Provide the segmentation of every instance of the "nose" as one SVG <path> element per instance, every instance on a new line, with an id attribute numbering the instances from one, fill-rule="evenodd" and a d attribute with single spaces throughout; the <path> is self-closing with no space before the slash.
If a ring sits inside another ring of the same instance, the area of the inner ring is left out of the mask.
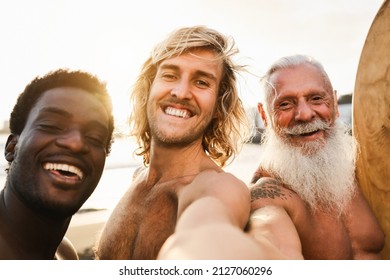
<path id="1" fill-rule="evenodd" d="M 75 153 L 85 153 L 89 151 L 89 147 L 88 146 L 85 142 L 85 140 L 81 132 L 77 129 L 72 129 L 66 131 L 56 139 L 56 141 L 57 145 L 63 148 L 70 150 Z"/>
<path id="2" fill-rule="evenodd" d="M 306 122 L 310 121 L 315 117 L 315 113 L 314 111 L 309 104 L 305 101 L 300 101 L 297 106 L 296 112 L 295 115 L 295 120 L 298 121 Z"/>
<path id="3" fill-rule="evenodd" d="M 175 84 L 171 91 L 171 95 L 176 97 L 179 99 L 191 99 L 192 96 L 190 83 L 187 81 L 183 79 L 182 79 Z"/>

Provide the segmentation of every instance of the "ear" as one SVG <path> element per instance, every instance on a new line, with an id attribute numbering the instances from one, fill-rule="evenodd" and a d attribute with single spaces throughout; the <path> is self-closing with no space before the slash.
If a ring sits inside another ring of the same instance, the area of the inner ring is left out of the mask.
<path id="1" fill-rule="evenodd" d="M 334 100 L 335 115 L 337 119 L 340 115 L 338 108 L 338 101 L 337 94 L 337 90 L 334 90 L 333 96 Z"/>
<path id="2" fill-rule="evenodd" d="M 12 134 L 10 135 L 9 135 L 7 140 L 6 143 L 5 150 L 4 152 L 5 158 L 8 162 L 12 162 L 14 160 L 15 152 L 15 148 L 18 141 L 18 136 L 13 134 Z"/>
<path id="3" fill-rule="evenodd" d="M 262 103 L 258 103 L 257 105 L 258 111 L 262 119 L 264 126 L 267 127 L 268 123 L 267 124 L 267 119 L 266 115 L 265 110 Z"/>

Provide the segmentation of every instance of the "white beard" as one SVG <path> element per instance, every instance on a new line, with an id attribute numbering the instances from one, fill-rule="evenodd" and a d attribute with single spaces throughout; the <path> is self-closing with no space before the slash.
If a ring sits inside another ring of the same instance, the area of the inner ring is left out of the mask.
<path id="1" fill-rule="evenodd" d="M 317 143 L 310 152 L 305 148 L 296 147 L 291 145 L 276 134 L 273 128 L 267 128 L 262 146 L 262 152 L 260 162 L 260 167 L 272 175 L 277 177 L 299 195 L 310 207 L 314 211 L 320 209 L 324 211 L 335 211 L 341 214 L 353 196 L 355 191 L 355 163 L 357 151 L 357 145 L 355 139 L 345 132 L 345 127 L 342 122 L 338 121 L 327 132 L 326 143 Z"/>

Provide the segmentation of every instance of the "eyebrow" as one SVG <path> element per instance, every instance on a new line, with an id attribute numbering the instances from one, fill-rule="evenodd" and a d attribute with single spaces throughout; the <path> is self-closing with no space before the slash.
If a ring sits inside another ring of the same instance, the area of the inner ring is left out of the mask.
<path id="1" fill-rule="evenodd" d="M 195 74 L 199 76 L 203 76 L 208 78 L 214 81 L 217 81 L 217 77 L 213 74 L 212 73 L 201 70 L 197 70 L 196 69 Z M 164 69 L 176 70 L 176 71 L 180 70 L 180 67 L 174 64 L 163 63 L 160 65 L 160 69 L 166 70 Z"/>
<path id="2" fill-rule="evenodd" d="M 61 117 L 70 118 L 73 116 L 72 114 L 64 110 L 57 107 L 45 107 L 38 112 L 41 114 L 48 113 L 52 113 L 61 116 Z M 99 127 L 104 130 L 108 133 L 109 129 L 104 125 L 100 122 L 94 120 L 89 122 L 89 125 L 91 125 L 95 127 Z"/>
<path id="3" fill-rule="evenodd" d="M 45 107 L 38 112 L 41 113 L 52 113 L 65 117 L 69 118 L 72 117 L 72 114 L 64 110 L 57 107 Z"/>

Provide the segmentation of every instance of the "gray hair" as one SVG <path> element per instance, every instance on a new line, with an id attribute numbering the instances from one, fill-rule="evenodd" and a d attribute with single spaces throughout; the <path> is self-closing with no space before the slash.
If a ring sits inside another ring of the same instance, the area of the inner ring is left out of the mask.
<path id="1" fill-rule="evenodd" d="M 293 68 L 303 64 L 308 64 L 314 66 L 321 74 L 325 85 L 329 92 L 333 92 L 333 87 L 330 80 L 328 75 L 325 70 L 322 64 L 314 58 L 308 55 L 296 54 L 297 55 L 286 56 L 279 59 L 270 66 L 265 75 L 261 78 L 261 82 L 263 86 L 265 98 L 264 97 L 266 111 L 269 112 L 270 108 L 271 101 L 276 92 L 275 90 L 275 86 L 271 80 L 272 75 L 278 70 L 283 69 Z"/>

